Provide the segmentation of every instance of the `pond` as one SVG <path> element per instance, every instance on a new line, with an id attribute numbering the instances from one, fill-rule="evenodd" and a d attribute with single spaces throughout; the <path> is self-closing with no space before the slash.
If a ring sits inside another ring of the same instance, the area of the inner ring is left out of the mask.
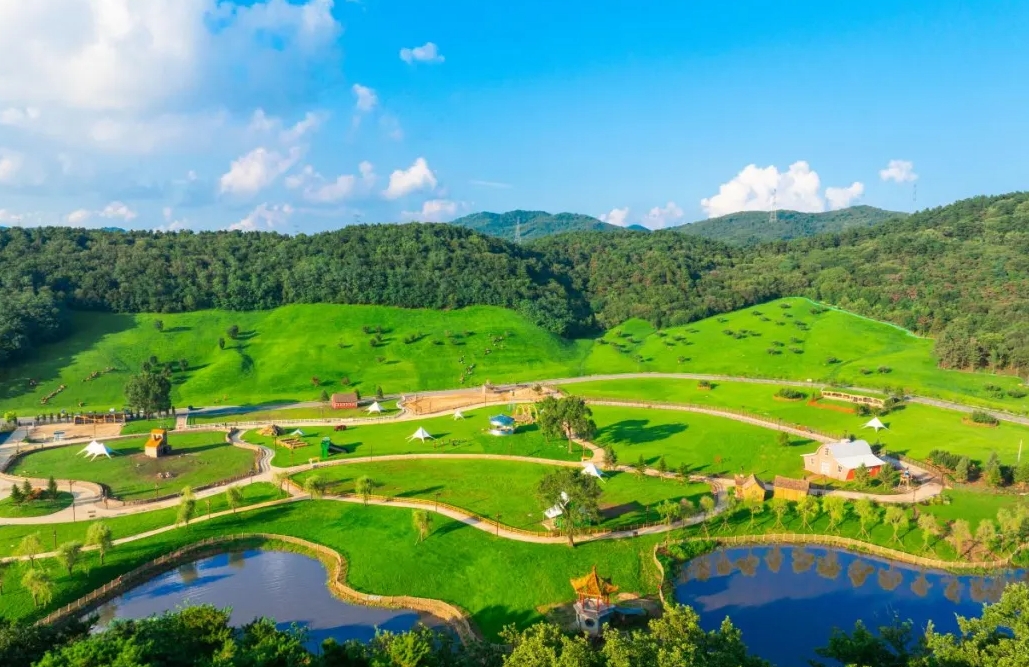
<path id="1" fill-rule="evenodd" d="M 431 626 L 439 624 L 437 620 L 414 611 L 352 605 L 333 597 L 326 586 L 326 570 L 318 560 L 304 555 L 280 551 L 251 550 L 243 552 L 229 552 L 183 565 L 131 590 L 101 607 L 97 612 L 100 616 L 99 631 L 115 619 L 138 619 L 192 605 L 210 604 L 219 608 L 232 607 L 231 623 L 238 626 L 263 616 L 275 619 L 279 628 L 285 629 L 295 622 L 308 630 L 307 648 L 317 652 L 323 640 L 331 637 L 340 642 L 350 639 L 367 641 L 374 637 L 376 628 L 397 632 L 410 630 L 420 622 Z"/>
<path id="2" fill-rule="evenodd" d="M 859 619 L 872 630 L 888 624 L 894 619 L 913 621 L 917 635 L 930 619 L 941 633 L 957 631 L 956 615 L 979 616 L 983 603 L 996 601 L 1007 583 L 1026 578 L 1023 572 L 986 577 L 952 575 L 944 572 L 928 571 L 828 548 L 783 546 L 721 549 L 683 565 L 675 590 L 676 599 L 695 608 L 705 629 L 716 629 L 727 615 L 741 631 L 749 650 L 781 667 L 798 667 L 817 657 L 814 650 L 827 644 L 834 626 L 850 632 Z"/>

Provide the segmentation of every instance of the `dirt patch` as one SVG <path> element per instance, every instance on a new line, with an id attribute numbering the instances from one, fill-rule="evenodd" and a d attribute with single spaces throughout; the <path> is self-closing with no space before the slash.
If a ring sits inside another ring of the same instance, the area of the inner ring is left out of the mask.
<path id="1" fill-rule="evenodd" d="M 964 417 L 961 421 L 966 425 L 982 428 L 997 428 L 999 425 L 999 421 L 996 423 L 982 423 L 973 421 L 970 417 Z"/>
<path id="2" fill-rule="evenodd" d="M 819 409 L 834 411 L 846 414 L 856 414 L 856 409 L 854 408 L 846 407 L 842 405 L 836 405 L 829 403 L 824 403 L 818 400 L 812 400 L 807 403 L 807 406 Z"/>
<path id="3" fill-rule="evenodd" d="M 119 435 L 123 424 L 74 425 L 70 424 L 47 424 L 34 427 L 29 434 L 29 439 L 36 441 L 47 441 L 52 440 L 55 431 L 64 431 L 64 439 L 89 438 L 107 438 Z"/>
<path id="4" fill-rule="evenodd" d="M 404 406 L 414 414 L 419 415 L 439 413 L 480 406 L 522 402 L 535 402 L 554 392 L 551 388 L 541 387 L 541 391 L 537 392 L 531 387 L 519 387 L 501 391 L 482 388 L 456 391 L 440 394 L 417 396 L 404 400 Z"/>

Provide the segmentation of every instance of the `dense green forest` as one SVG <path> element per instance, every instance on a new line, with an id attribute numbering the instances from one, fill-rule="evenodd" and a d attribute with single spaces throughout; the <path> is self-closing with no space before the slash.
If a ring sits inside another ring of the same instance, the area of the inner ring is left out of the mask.
<path id="1" fill-rule="evenodd" d="M 515 237 L 516 226 L 520 225 L 521 240 L 531 240 L 565 232 L 590 231 L 624 232 L 624 228 L 604 222 L 587 215 L 568 213 L 551 214 L 543 211 L 516 210 L 504 213 L 478 212 L 457 219 L 448 224 L 473 230 L 482 233 L 513 241 Z"/>
<path id="2" fill-rule="evenodd" d="M 892 212 L 865 205 L 861 205 L 833 211 L 811 213 L 783 210 L 777 212 L 777 223 L 771 224 L 767 211 L 744 211 L 680 226 L 673 228 L 682 233 L 725 242 L 736 245 L 750 245 L 779 240 L 786 240 L 842 231 L 854 228 L 869 227 L 895 217 L 903 217 L 908 214 Z"/>
<path id="3" fill-rule="evenodd" d="M 1029 192 L 992 197 L 978 197 L 863 228 L 742 248 L 670 230 L 649 233 L 575 232 L 548 236 L 522 246 L 448 225 L 365 225 L 309 236 L 229 232 L 182 233 L 110 232 L 56 228 L 0 230 L 0 361 L 16 357 L 38 343 L 63 334 L 61 313 L 69 309 L 126 312 L 174 312 L 213 308 L 248 310 L 311 302 L 371 304 L 444 309 L 480 304 L 514 308 L 549 331 L 570 336 L 639 316 L 663 328 L 787 295 L 807 296 L 934 337 L 941 362 L 951 368 L 1029 369 Z"/>

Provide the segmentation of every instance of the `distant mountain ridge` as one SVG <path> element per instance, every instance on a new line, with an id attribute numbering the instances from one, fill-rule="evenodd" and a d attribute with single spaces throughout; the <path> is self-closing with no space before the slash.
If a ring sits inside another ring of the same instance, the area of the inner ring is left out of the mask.
<path id="1" fill-rule="evenodd" d="M 481 212 L 472 214 L 456 219 L 449 224 L 469 229 L 510 241 L 514 240 L 516 227 L 520 224 L 520 232 L 522 240 L 531 240 L 564 232 L 583 231 L 624 231 L 624 228 L 604 222 L 587 215 L 571 213 L 552 214 L 544 211 L 515 210 L 504 213 Z"/>
<path id="2" fill-rule="evenodd" d="M 847 229 L 870 227 L 889 219 L 907 217 L 906 213 L 893 212 L 866 205 L 861 205 L 832 211 L 811 213 L 783 210 L 777 212 L 777 223 L 769 223 L 769 211 L 751 211 L 739 212 L 675 227 L 676 231 L 736 245 L 753 245 L 764 242 L 813 236 L 817 234 L 839 232 Z"/>

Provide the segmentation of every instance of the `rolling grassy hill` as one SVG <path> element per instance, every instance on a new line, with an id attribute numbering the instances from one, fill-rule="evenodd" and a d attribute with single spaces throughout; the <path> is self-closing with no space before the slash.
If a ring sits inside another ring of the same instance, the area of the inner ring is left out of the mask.
<path id="1" fill-rule="evenodd" d="M 75 333 L 61 342 L 42 346 L 27 361 L 0 370 L 0 406 L 27 414 L 77 408 L 104 410 L 124 404 L 123 384 L 153 354 L 161 365 L 173 362 L 173 405 L 247 404 L 276 400 L 317 400 L 323 389 L 330 393 L 343 389 L 341 381 L 345 375 L 362 393 L 371 394 L 380 384 L 386 392 L 459 387 L 464 374 L 467 386 L 535 377 L 553 377 L 575 374 L 589 342 L 569 342 L 539 329 L 514 311 L 484 306 L 452 311 L 410 310 L 389 307 L 312 304 L 241 313 L 217 310 L 161 315 L 76 314 Z M 39 400 L 62 384 L 68 387 L 44 407 Z M 230 339 L 225 331 L 235 324 L 241 331 L 238 341 Z M 376 326 L 382 328 L 381 343 L 372 346 Z M 91 372 L 115 369 L 86 382 Z M 187 371 L 178 370 L 181 359 L 187 360 Z M 163 321 L 163 332 L 153 326 L 156 319 Z M 218 337 L 226 338 L 225 349 L 219 349 Z M 314 376 L 321 380 L 317 387 L 311 382 Z"/>
<path id="2" fill-rule="evenodd" d="M 786 210 L 778 211 L 778 224 L 769 224 L 769 214 L 765 211 L 749 211 L 734 213 L 673 228 L 683 233 L 739 245 L 752 245 L 763 242 L 812 236 L 820 233 L 837 232 L 847 229 L 873 226 L 891 218 L 903 217 L 907 214 L 888 211 L 869 206 L 860 205 L 833 211 L 810 213 Z"/>
<path id="3" fill-rule="evenodd" d="M 514 240 L 516 225 L 521 222 L 521 236 L 523 240 L 530 240 L 564 232 L 579 231 L 624 231 L 622 227 L 606 223 L 587 215 L 568 213 L 551 214 L 543 211 L 532 211 L 517 210 L 504 213 L 479 212 L 456 219 L 449 224 L 469 229 L 508 240 Z"/>

